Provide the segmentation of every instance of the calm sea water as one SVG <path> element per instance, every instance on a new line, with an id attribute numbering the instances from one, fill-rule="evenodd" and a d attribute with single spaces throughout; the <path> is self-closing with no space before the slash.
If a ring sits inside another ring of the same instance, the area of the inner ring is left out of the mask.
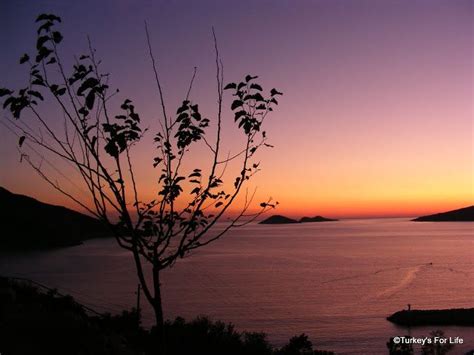
<path id="1" fill-rule="evenodd" d="M 306 332 L 317 349 L 331 350 L 344 354 L 385 354 L 388 337 L 405 335 L 422 336 L 437 328 L 443 330 L 447 336 L 461 336 L 465 344 L 455 346 L 452 354 L 461 354 L 474 348 L 474 327 L 428 327 L 408 329 L 397 327 L 386 321 L 385 317 L 410 305 L 415 309 L 474 307 L 474 223 L 417 223 L 402 219 L 373 219 L 291 225 L 249 225 L 233 231 L 216 243 L 194 253 L 192 257 L 178 261 L 174 267 L 163 275 L 163 286 L 165 315 L 169 318 L 179 315 L 189 319 L 202 314 L 221 320 L 234 323 L 239 330 L 265 331 L 274 345 L 282 345 L 290 336 Z M 27 277 L 72 295 L 82 302 L 101 311 L 115 312 L 135 305 L 137 280 L 130 254 L 116 246 L 114 239 L 90 241 L 81 246 L 51 251 L 22 254 L 2 254 L 0 261 L 0 274 Z M 144 323 L 151 324 L 153 317 L 144 303 Z"/>

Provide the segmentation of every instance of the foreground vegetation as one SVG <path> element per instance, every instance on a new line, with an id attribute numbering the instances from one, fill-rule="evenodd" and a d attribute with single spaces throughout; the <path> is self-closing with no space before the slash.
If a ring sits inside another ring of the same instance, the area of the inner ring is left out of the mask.
<path id="1" fill-rule="evenodd" d="M 0 351 L 4 354 L 155 354 L 154 330 L 147 330 L 139 325 L 139 320 L 136 310 L 126 311 L 119 315 L 100 315 L 79 304 L 70 296 L 63 296 L 52 290 L 45 292 L 25 282 L 20 282 L 0 277 L 0 333 L 3 338 Z M 204 316 L 188 322 L 181 318 L 165 322 L 166 353 L 170 355 L 192 354 L 263 355 L 333 354 L 329 352 L 313 350 L 311 341 L 303 334 L 291 338 L 287 344 L 281 348 L 272 347 L 264 333 L 246 332 L 239 332 L 230 324 L 210 320 Z"/>

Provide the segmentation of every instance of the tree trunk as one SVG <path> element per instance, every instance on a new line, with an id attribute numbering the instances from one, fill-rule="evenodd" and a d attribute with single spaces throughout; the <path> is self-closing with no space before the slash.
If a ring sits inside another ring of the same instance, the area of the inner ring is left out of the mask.
<path id="1" fill-rule="evenodd" d="M 162 305 L 161 292 L 161 288 L 159 270 L 156 266 L 153 269 L 153 275 L 154 291 L 155 295 L 154 300 L 152 305 L 154 310 L 155 315 L 155 319 L 154 344 L 156 348 L 158 355 L 166 355 L 166 348 L 164 328 L 164 321 Z"/>

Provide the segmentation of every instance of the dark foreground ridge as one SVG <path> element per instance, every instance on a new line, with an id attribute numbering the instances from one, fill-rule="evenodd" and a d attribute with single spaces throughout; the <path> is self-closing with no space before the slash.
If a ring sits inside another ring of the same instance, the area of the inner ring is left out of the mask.
<path id="1" fill-rule="evenodd" d="M 397 312 L 386 318 L 389 321 L 398 325 L 409 326 L 441 325 L 473 326 L 474 326 L 474 308 L 469 308 L 467 309 L 454 309 L 432 310 L 403 310 Z"/>
<path id="2" fill-rule="evenodd" d="M 52 248 L 70 246 L 81 244 L 83 240 L 99 237 L 111 236 L 109 229 L 97 219 L 63 207 L 44 203 L 27 196 L 12 193 L 0 186 L 0 224 L 1 228 L 0 249 L 15 249 L 19 250 Z"/>
<path id="3" fill-rule="evenodd" d="M 429 221 L 438 222 L 461 221 L 474 221 L 474 205 L 467 207 L 463 208 L 441 213 L 419 217 L 412 221 Z"/>
<path id="4" fill-rule="evenodd" d="M 301 223 L 318 222 L 337 221 L 337 219 L 331 219 L 320 216 L 310 217 L 304 217 L 299 220 L 292 219 L 285 216 L 279 215 L 273 215 L 262 221 L 258 223 L 261 224 L 284 224 Z"/>
<path id="5" fill-rule="evenodd" d="M 124 311 L 119 315 L 101 314 L 76 302 L 71 296 L 63 295 L 36 282 L 34 287 L 31 280 L 22 280 L 0 277 L 0 312 L 1 316 L 0 329 L 2 336 L 1 349 L 4 354 L 42 354 L 55 355 L 72 354 L 93 355 L 97 354 L 110 355 L 155 355 L 154 342 L 155 329 L 147 330 L 140 325 L 139 313 L 135 309 Z M 233 325 L 217 321 L 212 321 L 204 316 L 188 322 L 181 318 L 165 322 L 166 355 L 223 355 L 293 355 L 297 354 L 316 355 L 329 355 L 333 352 L 313 350 L 313 345 L 305 334 L 293 337 L 281 348 L 275 348 L 267 341 L 265 333 L 247 332 L 238 332 Z"/>

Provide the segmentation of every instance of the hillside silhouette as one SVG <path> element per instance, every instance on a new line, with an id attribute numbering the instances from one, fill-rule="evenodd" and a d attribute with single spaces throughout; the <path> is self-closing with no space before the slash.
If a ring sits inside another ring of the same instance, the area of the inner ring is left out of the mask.
<path id="1" fill-rule="evenodd" d="M 30 197 L 13 193 L 0 186 L 0 223 L 2 230 L 0 241 L 0 249 L 40 249 L 71 246 L 81 244 L 83 240 L 111 235 L 107 227 L 98 220 L 94 218 L 64 207 L 44 203 Z"/>
<path id="2" fill-rule="evenodd" d="M 431 221 L 435 222 L 454 221 L 474 221 L 474 205 L 471 206 L 446 212 L 423 216 L 413 219 L 413 221 Z"/>

